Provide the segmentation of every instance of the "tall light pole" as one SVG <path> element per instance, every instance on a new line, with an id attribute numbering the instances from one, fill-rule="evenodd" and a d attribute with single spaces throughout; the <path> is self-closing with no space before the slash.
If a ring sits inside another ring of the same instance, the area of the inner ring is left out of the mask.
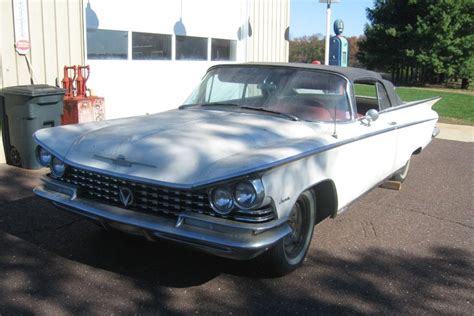
<path id="1" fill-rule="evenodd" d="M 325 65 L 329 65 L 329 53 L 330 33 L 331 13 L 331 4 L 340 2 L 340 0 L 319 0 L 320 3 L 326 3 L 327 5 L 326 18 L 326 28 L 325 49 L 325 59 L 324 63 Z"/>

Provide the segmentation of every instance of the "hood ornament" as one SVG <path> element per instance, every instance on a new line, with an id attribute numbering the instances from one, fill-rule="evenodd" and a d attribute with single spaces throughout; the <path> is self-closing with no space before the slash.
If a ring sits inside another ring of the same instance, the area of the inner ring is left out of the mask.
<path id="1" fill-rule="evenodd" d="M 127 161 L 124 155 L 119 155 L 114 159 L 112 159 L 112 162 L 115 164 L 129 167 L 133 164 L 132 163 Z"/>
<path id="2" fill-rule="evenodd" d="M 99 155 L 95 154 L 93 157 L 98 160 L 103 161 L 104 161 L 118 165 L 124 167 L 132 167 L 133 165 L 142 166 L 150 168 L 158 168 L 154 165 L 132 161 L 127 160 L 125 156 L 123 155 L 119 155 L 115 158 L 106 157 Z"/>

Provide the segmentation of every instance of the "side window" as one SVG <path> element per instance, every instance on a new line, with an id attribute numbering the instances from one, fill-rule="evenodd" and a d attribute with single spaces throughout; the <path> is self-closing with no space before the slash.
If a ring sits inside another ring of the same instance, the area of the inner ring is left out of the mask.
<path id="1" fill-rule="evenodd" d="M 359 116 L 363 116 L 370 109 L 376 109 L 377 111 L 381 111 L 390 107 L 391 105 L 386 91 L 382 84 L 378 82 L 355 82 L 354 87 L 356 100 L 357 112 Z"/>
<path id="2" fill-rule="evenodd" d="M 208 48 L 208 39 L 206 38 L 185 36 L 176 36 L 176 60 L 207 60 Z"/>
<path id="3" fill-rule="evenodd" d="M 381 83 L 378 82 L 376 83 L 378 100 L 380 110 L 383 110 L 391 107 L 391 105 L 386 91 L 384 87 Z"/>
<path id="4" fill-rule="evenodd" d="M 122 31 L 98 29 L 87 29 L 87 58 L 93 60 L 102 60 L 106 59 L 111 60 L 123 60 L 128 58 L 128 31 Z"/>
<path id="5" fill-rule="evenodd" d="M 364 116 L 368 110 L 373 109 L 379 110 L 377 99 L 377 95 L 376 86 L 374 83 L 366 83 L 368 82 L 358 83 L 356 82 L 354 85 L 354 89 L 356 101 L 357 112 L 358 116 Z"/>

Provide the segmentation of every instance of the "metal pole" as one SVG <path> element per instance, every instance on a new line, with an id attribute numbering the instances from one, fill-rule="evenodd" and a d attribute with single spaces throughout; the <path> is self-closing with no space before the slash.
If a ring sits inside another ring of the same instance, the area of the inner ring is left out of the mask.
<path id="1" fill-rule="evenodd" d="M 329 65 L 329 47 L 330 41 L 329 43 L 330 37 L 330 30 L 331 10 L 331 0 L 328 0 L 327 5 L 326 25 L 326 29 L 325 48 L 325 61 L 324 63 L 325 65 Z"/>

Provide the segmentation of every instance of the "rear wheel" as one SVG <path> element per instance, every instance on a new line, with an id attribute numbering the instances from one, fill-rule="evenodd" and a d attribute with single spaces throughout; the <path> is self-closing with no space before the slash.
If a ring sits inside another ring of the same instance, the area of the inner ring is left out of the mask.
<path id="1" fill-rule="evenodd" d="M 278 242 L 274 247 L 264 254 L 265 263 L 269 269 L 271 274 L 279 276 L 284 275 L 292 271 L 302 264 L 309 248 L 314 229 L 316 210 L 316 203 L 314 195 L 310 190 L 302 193 L 294 205 L 289 217 L 289 224 L 292 230 L 290 234 Z"/>
<path id="2" fill-rule="evenodd" d="M 410 162 L 411 160 L 409 159 L 404 166 L 399 170 L 392 176 L 391 180 L 395 181 L 404 182 L 408 174 L 408 171 L 410 166 Z"/>

